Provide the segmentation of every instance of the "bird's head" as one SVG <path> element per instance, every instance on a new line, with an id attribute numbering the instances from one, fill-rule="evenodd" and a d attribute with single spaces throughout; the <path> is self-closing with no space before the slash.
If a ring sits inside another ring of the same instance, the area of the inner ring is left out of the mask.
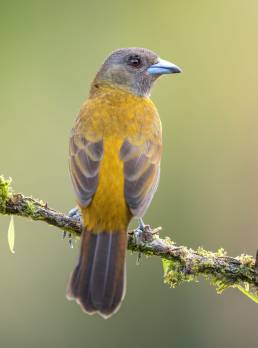
<path id="1" fill-rule="evenodd" d="M 126 48 L 122 49 L 119 49 L 111 53 L 104 62 L 97 74 L 92 86 L 103 83 L 111 85 L 128 91 L 136 95 L 143 96 L 149 96 L 152 85 L 157 78 L 164 74 L 180 73 L 181 69 L 174 64 L 160 58 L 156 53 L 144 48 Z"/>

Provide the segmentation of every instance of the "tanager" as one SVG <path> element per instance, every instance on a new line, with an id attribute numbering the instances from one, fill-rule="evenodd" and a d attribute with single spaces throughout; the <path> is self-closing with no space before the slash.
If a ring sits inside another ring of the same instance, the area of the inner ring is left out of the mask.
<path id="1" fill-rule="evenodd" d="M 106 318 L 117 311 L 125 294 L 125 257 L 127 245 L 127 229 L 132 217 L 142 218 L 150 204 L 159 182 L 162 147 L 162 133 L 161 122 L 156 107 L 150 99 L 150 92 L 154 82 L 163 74 L 180 73 L 181 69 L 170 62 L 160 59 L 158 55 L 148 49 L 140 48 L 126 48 L 114 51 L 104 62 L 97 73 L 91 85 L 89 96 L 83 105 L 71 133 L 69 151 L 69 169 L 77 201 L 81 212 L 83 227 L 79 260 L 77 266 L 71 276 L 67 293 L 68 299 L 76 299 L 84 311 L 91 313 L 97 313 Z"/>

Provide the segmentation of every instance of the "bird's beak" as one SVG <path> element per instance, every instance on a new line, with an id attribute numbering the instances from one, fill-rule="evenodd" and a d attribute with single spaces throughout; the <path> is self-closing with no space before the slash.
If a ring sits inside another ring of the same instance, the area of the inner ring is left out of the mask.
<path id="1" fill-rule="evenodd" d="M 175 73 L 181 73 L 182 71 L 179 67 L 172 63 L 168 61 L 161 59 L 159 59 L 157 63 L 150 66 L 147 70 L 148 73 L 152 75 L 172 74 Z"/>

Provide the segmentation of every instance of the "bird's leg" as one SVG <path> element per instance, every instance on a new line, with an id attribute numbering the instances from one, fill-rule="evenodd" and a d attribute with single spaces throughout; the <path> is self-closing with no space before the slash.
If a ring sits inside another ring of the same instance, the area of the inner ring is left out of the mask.
<path id="1" fill-rule="evenodd" d="M 81 212 L 79 208 L 77 206 L 69 211 L 68 216 L 81 222 Z M 65 239 L 67 235 L 68 239 L 68 243 L 71 249 L 73 246 L 72 233 L 68 233 L 68 235 L 66 231 L 63 231 L 63 239 Z"/>
<path id="2" fill-rule="evenodd" d="M 145 225 L 142 218 L 138 218 L 138 224 L 137 228 L 133 231 L 137 244 L 138 244 L 142 241 L 143 237 L 144 229 Z"/>
<path id="3" fill-rule="evenodd" d="M 138 221 L 139 221 L 139 225 L 137 229 L 139 229 L 144 232 L 145 226 L 146 226 L 142 218 L 139 218 Z"/>
<path id="4" fill-rule="evenodd" d="M 138 218 L 139 224 L 137 228 L 136 228 L 134 232 L 136 239 L 138 243 L 142 241 L 142 242 L 151 241 L 153 240 L 153 235 L 152 230 L 150 226 L 145 224 L 142 218 Z"/>
<path id="5" fill-rule="evenodd" d="M 160 232 L 162 228 L 160 227 L 159 227 L 152 229 L 150 225 L 146 225 L 143 220 L 142 218 L 138 218 L 139 223 L 138 227 L 130 232 L 129 233 L 129 234 L 133 234 L 136 242 L 139 246 L 143 243 L 149 242 L 150 243 L 155 239 L 159 237 L 159 232 Z M 138 252 L 136 264 L 139 265 L 142 253 L 140 252 Z"/>
<path id="6" fill-rule="evenodd" d="M 150 233 L 150 226 L 145 224 L 142 218 L 138 218 L 138 223 L 139 223 L 138 227 L 134 230 L 134 234 L 136 239 L 137 244 L 139 244 L 142 242 L 149 240 L 150 238 L 146 236 Z M 141 252 L 138 252 L 136 263 L 138 265 L 140 265 L 140 262 L 142 254 Z"/>

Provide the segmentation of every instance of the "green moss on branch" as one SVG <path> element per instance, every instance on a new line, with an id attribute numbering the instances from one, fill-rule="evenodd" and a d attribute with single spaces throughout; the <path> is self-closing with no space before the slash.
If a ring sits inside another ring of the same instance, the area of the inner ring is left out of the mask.
<path id="1" fill-rule="evenodd" d="M 6 179 L 2 176 L 0 176 L 0 204 L 1 210 L 4 210 L 6 206 L 6 203 L 11 196 L 11 181 L 13 180 L 9 179 Z"/>
<path id="2" fill-rule="evenodd" d="M 178 246 L 168 238 L 162 239 L 159 236 L 160 228 L 154 229 L 147 225 L 142 233 L 137 229 L 128 234 L 128 250 L 142 253 L 148 256 L 159 256 L 162 260 L 164 272 L 164 282 L 173 287 L 186 282 L 193 281 L 197 281 L 199 276 L 203 276 L 210 281 L 210 283 L 216 287 L 218 293 L 229 287 L 236 287 L 256 302 L 258 301 L 258 286 L 257 282 L 258 276 L 258 260 L 256 263 L 252 256 L 244 254 L 234 258 L 227 255 L 224 249 L 220 249 L 216 252 L 208 251 L 202 248 L 195 250 L 182 246 Z M 47 203 L 20 194 L 13 193 L 11 186 L 11 179 L 7 180 L 0 176 L 0 214 L 7 215 L 15 215 L 42 221 L 71 233 L 75 236 L 80 236 L 82 229 L 81 224 L 75 219 L 65 215 L 48 207 Z"/>

